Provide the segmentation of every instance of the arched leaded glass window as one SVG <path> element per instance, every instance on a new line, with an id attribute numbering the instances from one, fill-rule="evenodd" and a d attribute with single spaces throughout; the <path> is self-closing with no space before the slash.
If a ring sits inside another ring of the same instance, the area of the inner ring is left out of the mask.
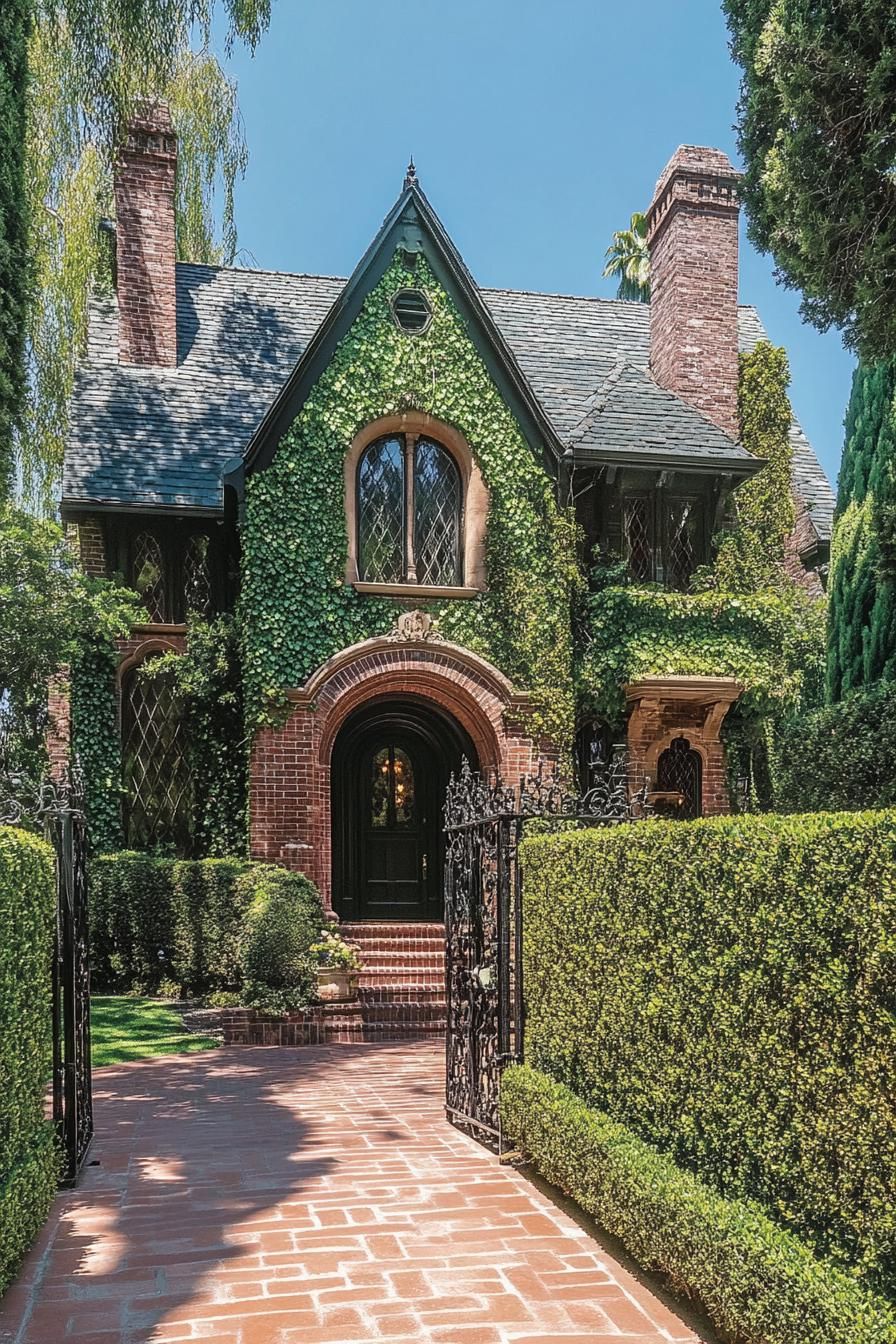
<path id="1" fill-rule="evenodd" d="M 126 843 L 128 848 L 142 850 L 159 848 L 182 855 L 189 855 L 192 847 L 191 778 L 185 751 L 184 729 L 169 677 L 161 672 L 153 672 L 153 663 L 144 663 L 130 672 L 122 683 L 122 773 Z"/>
<path id="2" fill-rule="evenodd" d="M 357 485 L 358 570 L 361 581 L 380 583 L 414 583 L 442 587 L 462 584 L 462 535 L 463 495 L 461 475 L 453 456 L 438 442 L 411 433 L 378 438 L 365 449 L 359 461 Z"/>
<path id="3" fill-rule="evenodd" d="M 362 579 L 375 582 L 400 583 L 405 578 L 405 506 L 404 447 L 400 437 L 378 439 L 366 449 L 359 463 L 358 490 L 359 568 Z"/>
<path id="4" fill-rule="evenodd" d="M 166 597 L 166 578 L 162 547 L 157 537 L 151 532 L 145 531 L 138 534 L 133 543 L 132 560 L 132 584 L 148 614 L 151 623 L 163 623 L 168 617 Z"/>
<path id="5" fill-rule="evenodd" d="M 669 798 L 662 800 L 659 810 L 665 815 L 687 820 L 702 816 L 702 761 L 698 752 L 692 749 L 688 739 L 682 736 L 673 740 L 670 745 L 660 756 L 658 761 L 656 786 L 659 794 L 678 795 L 674 802 Z"/>
<path id="6" fill-rule="evenodd" d="M 414 542 L 417 582 L 446 586 L 459 584 L 461 497 L 461 482 L 458 468 L 449 453 L 436 442 L 421 438 L 416 443 L 414 458 L 414 499 L 415 503 Z"/>

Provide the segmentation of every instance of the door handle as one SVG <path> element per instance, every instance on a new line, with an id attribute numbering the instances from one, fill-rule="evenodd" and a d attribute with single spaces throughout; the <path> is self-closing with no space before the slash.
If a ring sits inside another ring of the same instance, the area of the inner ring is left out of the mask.
<path id="1" fill-rule="evenodd" d="M 422 877 L 424 881 L 427 877 L 428 867 L 428 857 L 425 852 L 422 857 Z"/>

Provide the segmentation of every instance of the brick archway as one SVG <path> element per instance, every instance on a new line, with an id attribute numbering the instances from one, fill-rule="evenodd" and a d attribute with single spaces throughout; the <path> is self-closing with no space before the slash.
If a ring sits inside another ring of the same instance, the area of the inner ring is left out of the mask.
<path id="1" fill-rule="evenodd" d="M 333 745 L 342 725 L 359 706 L 386 697 L 393 705 L 404 698 L 427 702 L 455 719 L 474 742 L 481 767 L 497 769 L 509 779 L 531 770 L 539 756 L 554 754 L 549 745 L 532 737 L 528 731 L 529 696 L 517 690 L 499 670 L 467 649 L 425 633 L 422 637 L 378 637 L 345 649 L 318 668 L 300 688 L 287 692 L 292 711 L 283 726 L 262 728 L 253 744 L 250 772 L 250 840 L 252 857 L 304 871 L 318 886 L 329 908 L 331 896 L 331 832 L 330 767 Z"/>

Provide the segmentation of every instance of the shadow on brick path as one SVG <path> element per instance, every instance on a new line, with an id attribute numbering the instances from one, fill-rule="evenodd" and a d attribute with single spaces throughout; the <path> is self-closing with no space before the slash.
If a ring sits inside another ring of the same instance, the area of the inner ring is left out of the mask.
<path id="1" fill-rule="evenodd" d="M 549 1344 L 550 1340 L 656 1344 L 692 1344 L 704 1337 L 621 1264 L 552 1198 L 445 1122 L 442 1108 L 443 1051 L 437 1043 L 404 1043 L 350 1047 L 230 1049 L 116 1066 L 96 1073 L 97 1165 L 87 1169 L 78 1190 L 61 1195 L 19 1279 L 0 1304 L 0 1341 L 7 1344 L 165 1344 L 202 1340 L 204 1344 L 420 1344 Z"/>

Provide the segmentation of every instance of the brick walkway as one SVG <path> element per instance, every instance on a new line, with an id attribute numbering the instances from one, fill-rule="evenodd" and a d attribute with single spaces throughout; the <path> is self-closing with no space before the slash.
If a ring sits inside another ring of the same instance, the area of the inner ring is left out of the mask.
<path id="1" fill-rule="evenodd" d="M 384 1344 L 549 1344 L 550 1340 L 655 1344 L 700 1338 L 528 1181 L 445 1123 L 441 1112 L 442 1052 L 436 1044 L 402 1044 L 378 1046 L 225 1050 L 106 1069 L 97 1076 L 96 1103 L 101 1132 L 80 1189 L 60 1196 L 44 1234 L 0 1308 L 0 1341 L 22 1344 L 169 1344 L 190 1339 L 212 1344 L 325 1344 L 376 1340 Z"/>

